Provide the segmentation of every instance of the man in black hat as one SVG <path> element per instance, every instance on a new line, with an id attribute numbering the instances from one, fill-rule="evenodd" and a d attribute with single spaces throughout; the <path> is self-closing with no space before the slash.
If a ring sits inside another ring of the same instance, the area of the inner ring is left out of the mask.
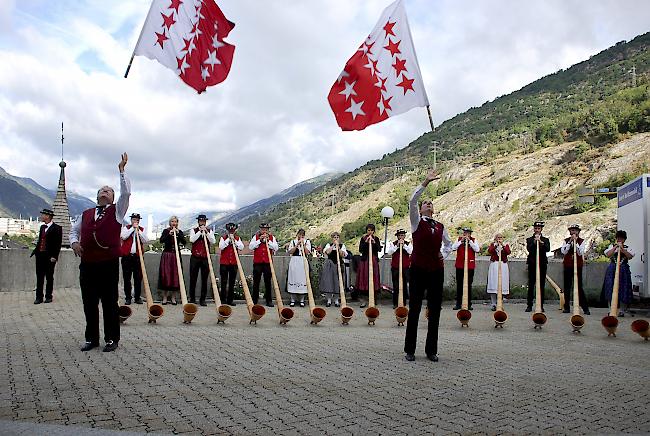
<path id="1" fill-rule="evenodd" d="M 131 224 L 122 227 L 121 236 L 122 243 L 121 248 L 123 279 L 124 284 L 125 304 L 130 305 L 132 301 L 131 290 L 133 286 L 135 302 L 138 305 L 143 303 L 141 296 L 142 276 L 141 264 L 140 263 L 138 245 L 134 236 L 135 229 L 137 228 L 141 244 L 141 248 L 149 242 L 144 232 L 144 227 L 139 225 L 141 217 L 137 212 L 130 215 L 131 220 Z"/>
<path id="2" fill-rule="evenodd" d="M 408 296 L 408 290 L 407 285 L 409 282 L 409 278 L 410 256 L 413 251 L 413 245 L 408 242 L 405 239 L 407 233 L 404 229 L 400 229 L 394 234 L 398 239 L 389 244 L 386 250 L 386 254 L 392 255 L 391 262 L 391 270 L 393 289 L 393 310 L 398 306 L 399 282 L 399 272 L 400 244 L 402 248 L 402 272 L 403 302 L 405 306 L 407 304 Z"/>
<path id="3" fill-rule="evenodd" d="M 527 258 L 528 272 L 528 286 L 527 305 L 526 312 L 531 312 L 535 293 L 536 275 L 536 267 L 537 243 L 539 242 L 540 251 L 539 256 L 540 279 L 541 295 L 541 304 L 543 309 L 545 283 L 548 264 L 548 259 L 546 253 L 550 252 L 550 240 L 542 235 L 542 231 L 544 226 L 544 222 L 536 221 L 533 226 L 534 234 L 526 240 L 528 254 Z"/>
<path id="4" fill-rule="evenodd" d="M 53 302 L 53 283 L 54 271 L 62 243 L 62 227 L 53 222 L 54 211 L 45 208 L 40 212 L 42 223 L 39 230 L 39 235 L 35 247 L 30 256 L 35 256 L 37 282 L 35 291 L 36 295 L 34 304 L 49 303 Z M 46 282 L 45 299 L 43 301 L 43 287 L 45 281 Z"/>
<path id="5" fill-rule="evenodd" d="M 579 302 L 574 302 L 574 304 L 579 303 L 583 310 L 584 314 L 590 315 L 587 299 L 584 292 L 583 286 L 582 273 L 586 248 L 586 240 L 580 237 L 581 227 L 577 224 L 573 224 L 568 227 L 570 233 L 570 237 L 565 239 L 560 251 L 563 255 L 563 274 L 565 294 L 565 301 L 563 313 L 570 313 L 570 302 L 573 297 L 574 273 L 574 264 L 573 259 L 574 251 L 574 247 L 577 247 L 576 254 L 577 266 L 578 284 Z"/>
<path id="6" fill-rule="evenodd" d="M 207 288 L 208 276 L 209 272 L 208 261 L 209 251 L 212 244 L 216 243 L 216 239 L 212 230 L 206 227 L 207 221 L 207 215 L 201 214 L 197 216 L 198 226 L 190 230 L 190 241 L 192 245 L 190 261 L 190 282 L 189 303 L 196 303 L 195 292 L 199 272 L 201 272 L 201 283 L 200 306 L 206 306 Z M 204 238 L 207 238 L 208 252 L 206 252 Z"/>
<path id="7" fill-rule="evenodd" d="M 233 306 L 237 304 L 234 303 L 234 286 L 237 274 L 237 266 L 235 250 L 244 250 L 244 244 L 240 237 L 236 234 L 237 224 L 231 222 L 226 225 L 226 232 L 219 240 L 220 258 L 221 298 L 226 304 Z"/>
<path id="8" fill-rule="evenodd" d="M 268 256 L 269 251 L 273 255 L 279 248 L 277 240 L 269 231 L 271 226 L 266 223 L 262 223 L 258 232 L 254 235 L 249 243 L 249 249 L 253 251 L 253 293 L 252 298 L 254 303 L 257 304 L 259 297 L 260 281 L 262 277 L 264 278 L 265 290 L 264 296 L 268 307 L 273 307 L 272 298 L 271 280 L 272 276 L 270 264 L 270 260 Z"/>

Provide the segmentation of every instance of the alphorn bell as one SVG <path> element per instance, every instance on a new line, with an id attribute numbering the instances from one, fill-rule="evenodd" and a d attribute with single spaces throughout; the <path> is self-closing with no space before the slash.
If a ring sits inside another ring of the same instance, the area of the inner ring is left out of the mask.
<path id="1" fill-rule="evenodd" d="M 124 305 L 120 305 L 119 302 L 119 297 L 118 299 L 118 311 L 119 321 L 120 323 L 124 323 L 132 314 L 132 310 L 130 306 Z"/>
<path id="2" fill-rule="evenodd" d="M 647 341 L 649 340 L 650 336 L 650 324 L 648 321 L 641 319 L 632 322 L 631 327 L 632 331 L 638 334 L 642 337 Z"/>
<path id="3" fill-rule="evenodd" d="M 466 237 L 464 244 L 465 251 L 464 249 L 463 284 L 463 292 L 461 305 L 461 309 L 457 311 L 456 315 L 461 324 L 461 327 L 469 327 L 468 324 L 471 317 L 471 313 L 468 309 L 469 305 L 469 301 L 468 270 L 469 270 L 468 265 L 468 240 Z"/>
<path id="4" fill-rule="evenodd" d="M 584 326 L 585 321 L 584 317 L 580 315 L 579 294 L 578 268 L 577 265 L 577 241 L 573 241 L 573 314 L 570 319 L 570 324 L 572 325 L 574 333 L 579 333 L 581 328 Z"/>
<path id="5" fill-rule="evenodd" d="M 407 318 L 409 309 L 404 306 L 404 294 L 403 271 L 403 267 L 402 263 L 403 259 L 403 242 L 398 242 L 399 256 L 398 279 L 398 306 L 395 310 L 395 314 L 398 326 L 403 326 Z"/>
<path id="6" fill-rule="evenodd" d="M 337 265 L 337 269 L 339 285 L 341 310 L 341 320 L 343 325 L 348 325 L 348 324 L 354 313 L 354 311 L 351 307 L 347 306 L 347 303 L 345 293 L 345 288 L 343 282 L 343 278 L 341 268 L 339 249 L 340 246 L 337 242 L 335 245 Z"/>
<path id="7" fill-rule="evenodd" d="M 379 310 L 375 307 L 374 282 L 374 273 L 373 256 L 372 249 L 373 237 L 370 237 L 368 241 L 368 270 L 368 306 L 365 311 L 365 315 L 368 320 L 368 325 L 375 325 L 375 321 L 379 315 Z"/>
<path id="8" fill-rule="evenodd" d="M 563 291 L 557 283 L 547 274 L 546 279 L 549 283 L 555 290 L 558 295 L 559 299 L 559 306 L 558 310 L 562 311 L 564 308 L 565 300 L 565 296 Z"/>
<path id="9" fill-rule="evenodd" d="M 498 262 L 497 290 L 497 301 L 496 310 L 493 314 L 493 318 L 495 322 L 495 328 L 499 327 L 502 328 L 508 317 L 507 313 L 503 309 L 503 294 L 502 263 L 501 256 L 502 250 L 500 245 L 498 245 L 496 250 L 498 258 L 497 262 Z"/>
<path id="10" fill-rule="evenodd" d="M 539 240 L 536 240 L 536 280 L 535 284 L 536 292 L 536 302 L 535 311 L 532 316 L 532 320 L 534 323 L 534 329 L 541 329 L 546 322 L 548 317 L 543 313 L 542 302 L 542 293 L 540 273 L 540 263 L 539 244 Z"/>
<path id="11" fill-rule="evenodd" d="M 279 319 L 280 325 L 285 325 L 292 319 L 294 315 L 294 311 L 292 309 L 284 307 L 281 294 L 274 267 L 274 265 L 270 250 L 267 243 L 266 248 L 270 264 L 270 267 L 272 276 L 272 280 L 276 303 Z"/>
<path id="12" fill-rule="evenodd" d="M 234 247 L 235 258 L 237 263 L 238 270 L 241 282 L 242 282 L 242 287 L 248 310 L 250 319 L 249 324 L 256 324 L 257 320 L 261 319 L 265 315 L 266 310 L 263 306 L 258 304 L 254 304 L 251 296 L 243 269 L 241 263 L 237 249 Z"/>
<path id="13" fill-rule="evenodd" d="M 140 238 L 140 233 L 138 227 L 135 231 L 136 244 L 141 268 L 143 284 L 149 317 L 148 323 L 156 323 L 156 320 L 164 315 L 164 309 L 162 305 L 154 303 L 146 270 Z"/>
<path id="14" fill-rule="evenodd" d="M 183 324 L 189 324 L 193 320 L 196 315 L 198 311 L 198 306 L 193 303 L 188 303 L 187 298 L 186 291 L 181 262 L 180 253 L 177 240 L 176 232 L 172 231 L 175 249 L 176 258 L 179 281 L 180 293 L 183 311 Z"/>
<path id="15" fill-rule="evenodd" d="M 210 250 L 208 244 L 206 236 L 204 232 L 203 238 L 204 244 L 208 259 L 208 265 L 212 288 L 216 307 L 217 315 L 217 324 L 224 323 L 231 316 L 232 312 L 232 308 L 228 305 L 222 304 L 213 267 Z M 237 250 L 236 249 L 233 243 L 233 249 Z"/>
<path id="16" fill-rule="evenodd" d="M 311 319 L 310 324 L 316 325 L 326 316 L 326 312 L 324 308 L 316 307 L 311 285 L 309 270 L 309 265 L 304 248 L 304 244 L 300 243 L 298 248 L 303 259 L 303 265 L 306 278 L 307 291 L 308 295 L 308 300 L 310 311 L 310 315 Z"/>
<path id="17" fill-rule="evenodd" d="M 608 337 L 611 336 L 616 337 L 616 331 L 618 324 L 618 298 L 619 290 L 620 268 L 620 246 L 619 248 L 616 261 L 614 279 L 611 298 L 610 310 L 609 315 L 602 318 L 601 323 L 608 333 Z"/>

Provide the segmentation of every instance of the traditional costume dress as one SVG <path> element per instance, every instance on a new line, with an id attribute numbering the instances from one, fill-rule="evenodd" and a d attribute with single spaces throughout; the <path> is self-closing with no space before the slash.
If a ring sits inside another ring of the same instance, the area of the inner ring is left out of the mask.
<path id="1" fill-rule="evenodd" d="M 378 256 L 382 248 L 381 243 L 378 237 L 374 235 L 372 237 L 372 253 L 369 257 L 369 245 L 366 239 L 369 235 L 365 235 L 361 237 L 359 245 L 359 250 L 361 257 L 358 264 L 356 282 L 356 287 L 360 294 L 369 294 L 369 258 L 371 259 L 373 267 L 374 293 L 380 290 L 380 278 Z"/>
<path id="2" fill-rule="evenodd" d="M 125 299 L 125 304 L 131 304 L 132 296 L 131 292 L 133 287 L 133 296 L 137 304 L 142 304 L 141 294 L 142 286 L 142 272 L 140 263 L 138 246 L 134 237 L 135 228 L 130 224 L 122 227 L 120 236 L 122 240 L 121 251 L 121 259 Z M 139 234 L 141 246 L 149 242 L 144 232 L 144 227 L 139 226 Z M 140 215 L 134 214 L 130 218 L 137 217 L 139 220 Z"/>
<path id="3" fill-rule="evenodd" d="M 338 268 L 336 264 L 337 259 L 337 255 L 333 244 L 328 243 L 324 248 L 323 252 L 326 257 L 321 271 L 319 284 L 320 292 L 326 296 L 328 305 L 330 305 L 333 297 L 337 308 L 340 304 L 339 298 L 340 294 L 340 289 L 338 272 Z M 347 247 L 343 244 L 339 244 L 339 263 L 341 270 L 345 288 L 346 284 L 346 280 L 344 259 L 348 254 Z"/>
<path id="4" fill-rule="evenodd" d="M 62 245 L 62 227 L 52 221 L 48 223 L 42 223 L 39 230 L 39 235 L 34 249 L 30 255 L 35 257 L 35 263 L 37 280 L 35 292 L 35 299 L 34 304 L 39 304 L 43 302 L 43 298 L 45 297 L 45 303 L 49 303 L 53 301 L 53 293 L 54 271 Z M 40 213 L 53 217 L 55 213 L 49 209 L 43 209 Z M 45 296 L 42 292 L 45 283 Z"/>
<path id="5" fill-rule="evenodd" d="M 462 237 L 459 237 L 457 241 L 452 244 L 452 250 L 457 251 L 456 262 L 455 260 L 457 290 L 456 297 L 456 306 L 453 310 L 459 310 L 461 307 L 463 292 L 464 268 L 465 254 L 465 244 Z M 476 265 L 475 259 L 476 253 L 480 251 L 480 246 L 473 237 L 470 237 L 468 244 L 469 248 L 467 255 L 468 255 L 468 286 L 469 310 L 472 310 L 472 288 L 474 273 Z"/>
<path id="6" fill-rule="evenodd" d="M 573 296 L 574 275 L 573 242 L 571 238 L 566 238 L 561 248 L 561 252 L 564 256 L 563 261 L 563 273 L 565 297 L 564 313 L 570 313 L 570 301 Z M 585 314 L 590 314 L 587 299 L 584 292 L 583 285 L 582 272 L 584 261 L 584 255 L 586 247 L 586 241 L 578 236 L 577 241 L 577 254 L 576 252 L 578 282 L 579 304 Z"/>
<path id="7" fill-rule="evenodd" d="M 180 290 L 180 281 L 176 258 L 174 240 L 171 232 L 171 228 L 165 228 L 161 234 L 160 241 L 164 246 L 160 261 L 158 283 L 158 289 L 165 291 L 176 292 Z M 177 229 L 176 239 L 179 246 L 179 251 L 186 243 L 186 238 L 181 230 Z"/>
<path id="8" fill-rule="evenodd" d="M 235 254 L 235 248 L 240 251 L 244 249 L 244 245 L 239 235 L 226 233 L 219 239 L 220 259 L 221 300 L 230 305 L 234 305 L 234 286 L 237 275 L 237 264 Z"/>
<path id="9" fill-rule="evenodd" d="M 400 255 L 399 250 L 399 241 L 397 240 L 389 244 L 385 254 L 392 255 L 391 262 L 391 270 L 393 289 L 393 293 L 392 297 L 393 301 L 393 306 L 397 307 L 398 303 L 399 285 L 399 259 Z M 403 296 L 404 304 L 407 305 L 408 295 L 408 286 L 410 274 L 409 268 L 410 266 L 410 258 L 413 251 L 413 245 L 407 241 L 404 241 L 402 252 L 402 276 Z"/>
<path id="10" fill-rule="evenodd" d="M 311 243 L 309 240 L 305 240 L 305 246 L 307 253 L 302 253 L 303 248 L 299 247 L 299 243 L 297 239 L 293 239 L 289 244 L 287 251 L 295 250 L 291 256 L 289 264 L 287 279 L 287 291 L 290 295 L 291 303 L 295 303 L 296 300 L 302 303 L 307 292 L 307 279 L 305 273 L 304 259 L 311 251 Z"/>
<path id="11" fill-rule="evenodd" d="M 500 257 L 497 248 L 497 244 L 493 242 L 488 248 L 488 253 L 490 256 L 490 263 L 488 272 L 487 291 L 490 295 L 492 307 L 492 311 L 496 309 L 498 278 L 498 274 L 499 266 L 501 269 L 501 286 L 503 295 L 509 295 L 509 274 L 508 255 L 512 252 L 508 244 L 502 245 L 500 249 Z"/>
<path id="12" fill-rule="evenodd" d="M 629 265 L 629 259 L 621 253 L 620 261 L 619 280 L 619 288 L 618 293 L 619 305 L 623 304 L 628 305 L 632 302 L 632 288 L 631 271 Z M 610 257 L 610 263 L 607 268 L 603 284 L 602 291 L 607 301 L 611 304 L 612 295 L 616 265 L 618 246 L 610 244 L 605 251 L 605 255 Z M 625 249 L 633 258 L 635 254 L 632 249 L 625 245 L 624 246 Z M 622 311 L 619 314 L 621 317 Z"/>
<path id="13" fill-rule="evenodd" d="M 253 237 L 249 243 L 249 249 L 253 251 L 253 293 L 252 297 L 254 304 L 257 304 L 259 298 L 260 282 L 262 278 L 264 279 L 265 291 L 264 295 L 267 306 L 272 307 L 273 305 L 271 296 L 272 292 L 271 285 L 271 275 L 270 262 L 267 250 L 267 244 L 272 256 L 280 247 L 276 239 L 272 234 L 268 233 L 268 242 L 262 242 L 261 238 L 261 233 L 257 232 Z"/>

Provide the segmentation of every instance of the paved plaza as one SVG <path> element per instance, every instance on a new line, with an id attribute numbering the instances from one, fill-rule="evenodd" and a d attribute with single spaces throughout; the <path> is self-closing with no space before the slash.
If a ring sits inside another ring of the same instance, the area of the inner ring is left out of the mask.
<path id="1" fill-rule="evenodd" d="M 449 304 L 445 304 L 441 318 L 438 364 L 424 357 L 425 322 L 421 322 L 415 363 L 405 362 L 402 351 L 405 327 L 397 327 L 391 306 L 382 306 L 377 326 L 369 327 L 361 310 L 355 306 L 355 317 L 348 327 L 338 323 L 338 309 L 331 307 L 321 325 L 309 326 L 308 308 L 297 308 L 295 317 L 286 327 L 278 326 L 276 309 L 269 309 L 256 326 L 249 325 L 245 305 L 239 304 L 225 325 L 217 325 L 214 306 L 202 307 L 192 324 L 183 326 L 181 306 L 165 306 L 165 314 L 156 325 L 147 325 L 146 306 L 133 305 L 134 314 L 122 327 L 122 339 L 116 353 L 80 352 L 78 346 L 83 340 L 84 318 L 78 289 L 56 290 L 54 303 L 34 306 L 31 292 L 0 292 L 0 434 L 130 434 L 148 432 L 163 434 L 333 434 L 541 434 L 650 433 L 650 345 L 630 330 L 631 317 L 622 317 L 617 338 L 608 338 L 599 322 L 606 310 L 593 309 L 581 334 L 572 334 L 567 315 L 559 313 L 556 305 L 547 307 L 548 322 L 542 331 L 534 330 L 522 304 L 507 304 L 505 308 L 510 317 L 504 329 L 494 329 L 489 307 L 477 304 L 468 329 L 462 329 Z"/>

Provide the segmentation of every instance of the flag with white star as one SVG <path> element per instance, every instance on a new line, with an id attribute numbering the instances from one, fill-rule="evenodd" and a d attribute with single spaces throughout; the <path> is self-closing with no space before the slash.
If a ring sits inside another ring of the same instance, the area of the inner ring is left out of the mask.
<path id="1" fill-rule="evenodd" d="M 174 72 L 187 84 L 200 93 L 210 86 L 220 83 L 226 79 L 231 67 L 235 46 L 223 41 L 236 25 L 226 18 L 214 0 L 153 0 L 134 52 L 135 55 L 141 55 L 157 61 Z"/>
<path id="2" fill-rule="evenodd" d="M 346 64 L 343 70 L 332 86 L 327 98 L 341 130 L 362 130 L 368 126 L 385 120 L 390 117 L 407 111 L 415 107 L 424 107 L 429 105 L 412 40 L 403 0 L 397 0 L 385 9 L 374 29 Z"/>

